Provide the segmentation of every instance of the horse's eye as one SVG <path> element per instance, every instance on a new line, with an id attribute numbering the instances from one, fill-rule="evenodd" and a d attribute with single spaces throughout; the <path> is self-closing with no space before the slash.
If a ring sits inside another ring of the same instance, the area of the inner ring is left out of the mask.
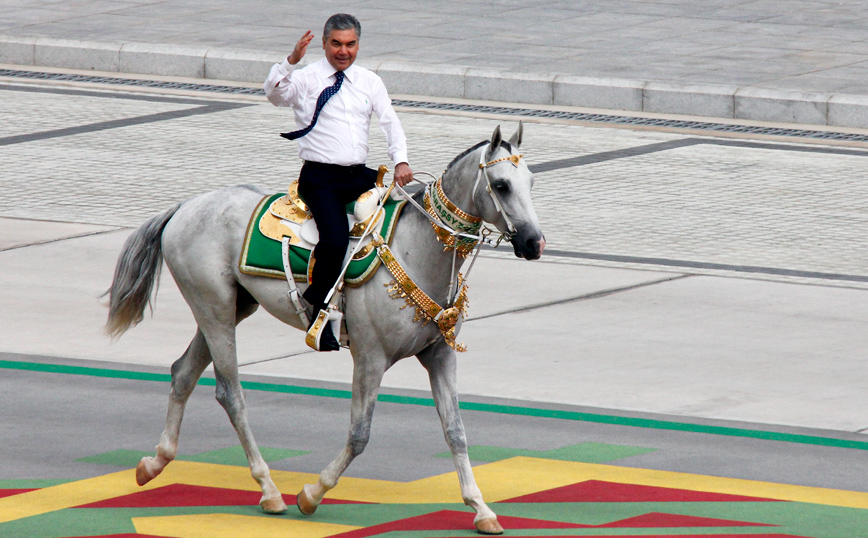
<path id="1" fill-rule="evenodd" d="M 507 182 L 503 181 L 499 181 L 494 184 L 494 188 L 500 193 L 508 193 L 510 189 L 509 190 L 509 185 Z"/>

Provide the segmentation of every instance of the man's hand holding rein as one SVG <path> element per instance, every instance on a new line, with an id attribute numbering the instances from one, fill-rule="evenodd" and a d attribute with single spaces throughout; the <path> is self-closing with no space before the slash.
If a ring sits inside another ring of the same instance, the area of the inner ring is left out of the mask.
<path id="1" fill-rule="evenodd" d="M 404 162 L 397 164 L 393 175 L 394 179 L 398 186 L 402 187 L 410 183 L 413 179 L 413 173 L 408 163 Z"/>

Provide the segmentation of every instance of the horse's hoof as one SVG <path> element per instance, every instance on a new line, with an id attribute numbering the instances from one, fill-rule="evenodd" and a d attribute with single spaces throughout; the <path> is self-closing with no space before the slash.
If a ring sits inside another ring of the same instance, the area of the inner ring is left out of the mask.
<path id="1" fill-rule="evenodd" d="M 139 486 L 143 486 L 160 474 L 160 471 L 154 472 L 149 469 L 148 465 L 154 462 L 154 457 L 143 457 L 137 465 L 136 470 L 136 481 Z"/>
<path id="2" fill-rule="evenodd" d="M 304 515 L 309 516 L 314 514 L 318 507 L 318 504 L 316 504 L 307 492 L 307 485 L 305 485 L 297 497 L 297 506 L 300 512 Z"/>
<path id="3" fill-rule="evenodd" d="M 474 522 L 475 525 L 479 534 L 490 535 L 498 535 L 503 534 L 504 530 L 495 517 L 478 520 Z"/>
<path id="4" fill-rule="evenodd" d="M 260 501 L 260 505 L 264 512 L 268 514 L 282 514 L 287 511 L 287 507 L 281 496 L 268 499 L 263 499 Z"/>

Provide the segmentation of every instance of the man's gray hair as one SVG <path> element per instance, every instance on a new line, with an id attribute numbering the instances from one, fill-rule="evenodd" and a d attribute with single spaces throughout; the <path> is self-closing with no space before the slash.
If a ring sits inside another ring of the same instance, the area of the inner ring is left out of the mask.
<path id="1" fill-rule="evenodd" d="M 361 35 L 361 26 L 358 20 L 353 16 L 349 14 L 340 13 L 331 16 L 325 23 L 323 33 L 323 38 L 327 40 L 333 30 L 347 30 L 354 29 L 359 39 Z"/>

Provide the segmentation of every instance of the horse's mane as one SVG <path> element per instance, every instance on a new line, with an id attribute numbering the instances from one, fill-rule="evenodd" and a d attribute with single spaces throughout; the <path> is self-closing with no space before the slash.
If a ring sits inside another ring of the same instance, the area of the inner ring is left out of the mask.
<path id="1" fill-rule="evenodd" d="M 487 144 L 491 144 L 489 140 L 483 140 L 456 156 L 449 164 L 445 170 L 448 170 L 459 161 L 466 156 L 482 146 Z M 509 142 L 502 140 L 499 147 L 502 147 L 511 153 L 514 153 L 511 145 Z"/>

